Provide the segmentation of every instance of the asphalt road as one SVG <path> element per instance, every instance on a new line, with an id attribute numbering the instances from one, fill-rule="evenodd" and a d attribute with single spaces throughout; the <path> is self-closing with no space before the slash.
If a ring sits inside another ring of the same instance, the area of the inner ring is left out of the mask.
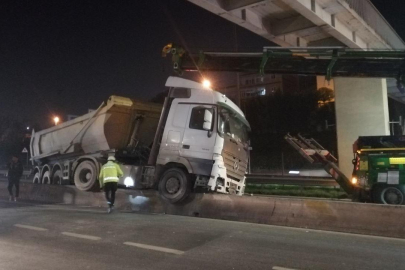
<path id="1" fill-rule="evenodd" d="M 109 215 L 101 208 L 78 208 L 67 206 L 12 203 L 0 201 L 0 269 L 15 270 L 52 269 L 56 270 L 93 269 L 99 270 L 108 269 L 248 269 L 298 270 L 361 269 L 405 269 L 405 240 L 355 235 L 234 222 L 165 215 L 152 215 L 115 212 Z"/>

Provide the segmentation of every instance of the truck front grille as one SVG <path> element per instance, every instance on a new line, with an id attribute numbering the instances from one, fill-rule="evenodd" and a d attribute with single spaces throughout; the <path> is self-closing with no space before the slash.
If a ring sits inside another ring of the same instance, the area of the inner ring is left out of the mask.
<path id="1" fill-rule="evenodd" d="M 232 179 L 237 181 L 241 181 L 244 177 L 247 170 L 247 162 L 239 159 L 230 153 L 224 150 L 223 155 L 225 166 L 227 170 L 227 176 Z"/>

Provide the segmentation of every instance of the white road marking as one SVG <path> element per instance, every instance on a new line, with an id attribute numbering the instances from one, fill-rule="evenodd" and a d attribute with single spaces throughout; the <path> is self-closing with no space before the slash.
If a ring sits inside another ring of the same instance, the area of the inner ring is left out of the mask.
<path id="1" fill-rule="evenodd" d="M 48 229 L 39 227 L 30 226 L 28 225 L 16 224 L 13 226 L 20 228 L 21 228 L 37 231 L 48 231 Z"/>
<path id="2" fill-rule="evenodd" d="M 62 232 L 62 234 L 67 236 L 79 238 L 83 239 L 92 240 L 94 241 L 101 240 L 101 237 L 93 236 L 89 235 L 79 234 L 67 232 Z"/>
<path id="3" fill-rule="evenodd" d="M 152 250 L 157 251 L 174 254 L 179 255 L 185 254 L 184 253 L 184 251 L 183 251 L 172 249 L 161 247 L 149 245 L 137 243 L 129 242 L 124 242 L 125 245 L 133 246 L 135 247 Z"/>
<path id="4" fill-rule="evenodd" d="M 276 270 L 296 270 L 298 269 L 287 268 L 276 266 L 275 266 L 271 269 Z"/>

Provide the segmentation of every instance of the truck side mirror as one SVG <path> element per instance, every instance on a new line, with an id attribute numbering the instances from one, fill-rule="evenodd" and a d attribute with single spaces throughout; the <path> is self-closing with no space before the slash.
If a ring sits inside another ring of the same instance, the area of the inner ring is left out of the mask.
<path id="1" fill-rule="evenodd" d="M 212 110 L 206 109 L 204 113 L 204 120 L 203 129 L 207 131 L 210 131 L 212 126 L 213 115 L 211 111 Z"/>

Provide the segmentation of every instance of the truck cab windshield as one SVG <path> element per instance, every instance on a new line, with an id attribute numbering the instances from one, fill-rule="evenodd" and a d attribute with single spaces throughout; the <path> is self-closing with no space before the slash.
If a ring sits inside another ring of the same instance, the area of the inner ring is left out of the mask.
<path id="1" fill-rule="evenodd" d="M 225 134 L 244 144 L 247 144 L 248 140 L 248 127 L 238 119 L 234 112 L 231 111 L 223 107 L 219 107 L 218 110 L 219 110 L 218 117 L 218 131 L 219 133 L 223 138 L 224 134 Z"/>

